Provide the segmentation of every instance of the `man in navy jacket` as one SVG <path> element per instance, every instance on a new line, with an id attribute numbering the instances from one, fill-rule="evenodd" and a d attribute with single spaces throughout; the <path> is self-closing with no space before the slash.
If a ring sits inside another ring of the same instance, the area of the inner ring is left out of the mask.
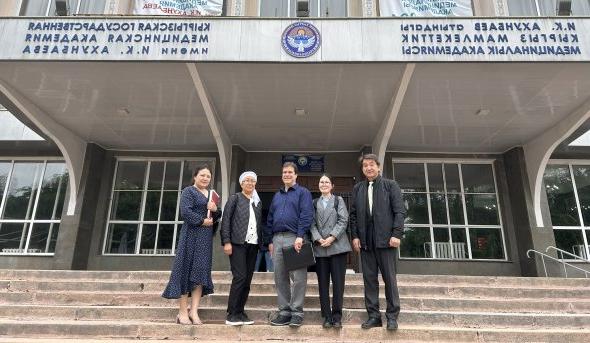
<path id="1" fill-rule="evenodd" d="M 286 162 L 282 169 L 282 179 L 284 186 L 274 196 L 270 206 L 267 221 L 268 236 L 272 236 L 272 242 L 269 246 L 273 261 L 275 281 L 279 311 L 278 316 L 271 321 L 271 325 L 278 326 L 288 325 L 294 327 L 302 326 L 303 321 L 303 306 L 307 282 L 307 267 L 290 271 L 286 270 L 283 258 L 283 247 L 293 246 L 299 252 L 313 222 L 313 205 L 311 193 L 306 188 L 296 184 L 297 172 L 297 166 L 291 162 Z"/>

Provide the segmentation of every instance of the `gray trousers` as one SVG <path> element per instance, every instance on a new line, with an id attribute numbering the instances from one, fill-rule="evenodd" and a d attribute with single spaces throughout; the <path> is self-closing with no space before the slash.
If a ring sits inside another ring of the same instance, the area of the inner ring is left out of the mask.
<path id="1" fill-rule="evenodd" d="M 277 293 L 278 306 L 280 315 L 290 317 L 297 316 L 303 318 L 304 314 L 303 309 L 307 283 L 307 268 L 303 268 L 291 271 L 286 270 L 283 259 L 282 247 L 293 246 L 296 239 L 296 234 L 288 232 L 275 233 L 273 237 L 273 252 L 272 257 L 274 268 L 274 276 Z"/>

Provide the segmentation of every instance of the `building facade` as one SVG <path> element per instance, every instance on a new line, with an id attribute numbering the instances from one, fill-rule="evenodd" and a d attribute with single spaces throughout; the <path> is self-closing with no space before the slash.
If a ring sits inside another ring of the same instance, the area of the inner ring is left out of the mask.
<path id="1" fill-rule="evenodd" d="M 131 0 L 10 1 L 0 4 L 0 98 L 2 127 L 0 131 L 0 268 L 120 270 L 169 269 L 182 220 L 178 212 L 179 195 L 197 164 L 208 163 L 214 171 L 213 187 L 225 198 L 239 189 L 236 178 L 244 170 L 255 170 L 260 177 L 257 187 L 266 206 L 280 185 L 280 167 L 285 160 L 297 161 L 301 167 L 298 182 L 316 193 L 319 176 L 324 171 L 334 175 L 337 191 L 347 202 L 354 184 L 363 178 L 356 160 L 362 153 L 373 152 L 381 158 L 384 176 L 396 179 L 402 188 L 408 215 L 398 263 L 400 273 L 476 275 L 544 275 L 542 262 L 527 255 L 529 248 L 544 252 L 549 245 L 588 259 L 590 232 L 590 156 L 585 148 L 568 145 L 588 130 L 590 111 L 590 18 L 590 1 L 570 1 L 570 8 L 553 1 L 455 1 L 469 16 L 435 16 L 446 9 L 431 5 L 432 16 L 422 17 L 386 15 L 404 1 L 289 1 L 241 0 L 211 1 L 218 17 L 138 16 L 138 3 Z M 220 248 L 215 251 L 214 269 L 225 270 L 229 265 Z M 358 270 L 358 262 L 352 254 L 349 267 Z M 555 265 L 548 265 L 553 275 L 560 275 Z"/>

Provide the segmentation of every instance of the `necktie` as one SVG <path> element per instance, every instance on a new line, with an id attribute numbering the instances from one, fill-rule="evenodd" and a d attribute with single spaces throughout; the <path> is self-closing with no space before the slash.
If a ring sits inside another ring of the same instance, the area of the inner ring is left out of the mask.
<path id="1" fill-rule="evenodd" d="M 369 211 L 370 215 L 372 215 L 373 199 L 373 181 L 371 181 L 369 182 L 368 191 L 368 197 Z"/>

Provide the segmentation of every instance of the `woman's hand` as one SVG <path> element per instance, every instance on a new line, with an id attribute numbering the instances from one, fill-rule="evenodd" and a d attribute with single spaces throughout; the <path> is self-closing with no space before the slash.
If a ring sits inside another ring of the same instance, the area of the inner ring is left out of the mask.
<path id="1" fill-rule="evenodd" d="M 211 218 L 207 218 L 205 219 L 204 220 L 202 226 L 209 227 L 213 225 L 213 219 Z"/>
<path id="2" fill-rule="evenodd" d="M 232 254 L 232 244 L 230 243 L 225 243 L 223 247 L 224 254 L 225 253 L 227 256 L 231 256 Z"/>
<path id="3" fill-rule="evenodd" d="M 326 248 L 330 246 L 336 240 L 334 236 L 329 236 L 329 237 L 323 240 L 323 242 L 321 242 L 321 246 Z"/>
<path id="4" fill-rule="evenodd" d="M 361 248 L 361 243 L 359 238 L 356 238 L 352 240 L 353 246 L 353 250 L 356 252 L 360 252 Z"/>
<path id="5" fill-rule="evenodd" d="M 217 210 L 217 206 L 214 201 L 209 201 L 207 204 L 207 209 L 211 211 L 212 212 L 216 212 Z"/>

